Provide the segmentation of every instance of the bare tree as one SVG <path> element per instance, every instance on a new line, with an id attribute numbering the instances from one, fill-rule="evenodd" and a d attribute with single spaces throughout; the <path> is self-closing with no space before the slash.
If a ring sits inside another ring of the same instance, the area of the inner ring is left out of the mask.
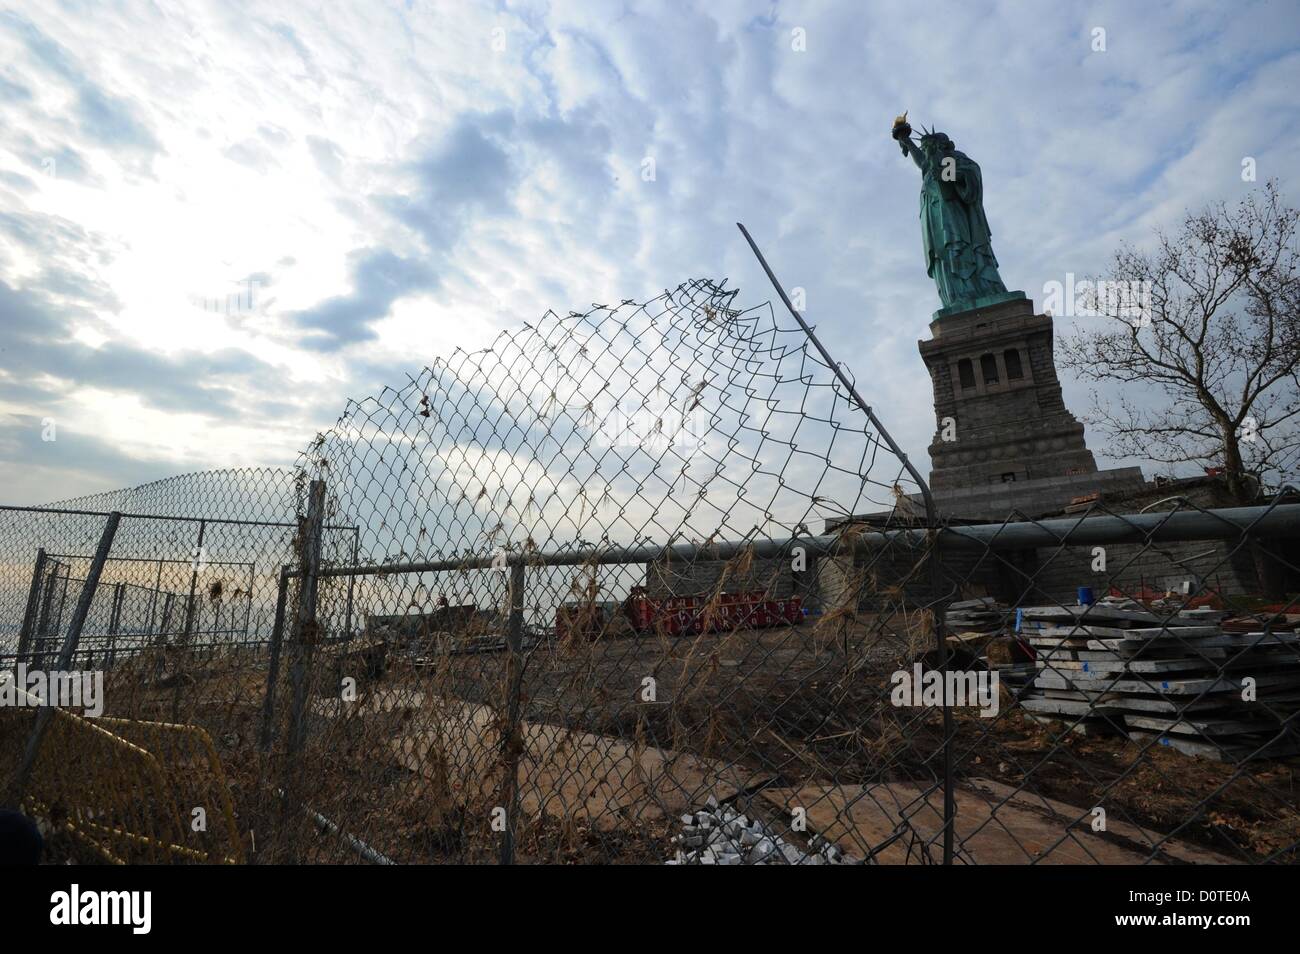
<path id="1" fill-rule="evenodd" d="M 1079 329 L 1062 345 L 1062 363 L 1087 381 L 1140 385 L 1142 390 L 1107 400 L 1096 395 L 1089 423 L 1111 438 L 1110 455 L 1142 458 L 1175 466 L 1193 464 L 1222 468 L 1228 493 L 1234 503 L 1249 504 L 1268 486 L 1300 472 L 1300 248 L 1297 241 L 1298 211 L 1287 206 L 1272 181 L 1231 208 L 1220 202 L 1188 215 L 1173 236 L 1158 230 L 1156 247 L 1149 252 L 1125 244 L 1115 254 L 1106 276 L 1083 291 L 1085 308 L 1102 318 L 1100 329 Z"/>

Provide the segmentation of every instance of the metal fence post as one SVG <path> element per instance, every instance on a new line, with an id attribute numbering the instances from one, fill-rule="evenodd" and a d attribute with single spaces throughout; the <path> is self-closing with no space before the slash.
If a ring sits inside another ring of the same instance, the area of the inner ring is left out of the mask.
<path id="1" fill-rule="evenodd" d="M 111 601 L 107 635 L 114 636 L 120 631 L 121 621 L 121 613 L 123 606 L 125 591 L 125 583 L 119 582 L 113 585 L 113 596 Z"/>
<path id="2" fill-rule="evenodd" d="M 115 658 L 117 637 L 121 630 L 122 624 L 122 613 L 124 605 L 126 592 L 126 583 L 119 582 L 114 585 L 114 591 L 110 614 L 110 618 L 108 630 L 108 644 L 106 653 L 102 658 L 103 665 L 107 668 L 112 665 Z"/>
<path id="3" fill-rule="evenodd" d="M 159 628 L 154 643 L 156 658 L 154 662 L 154 675 L 156 679 L 161 679 L 164 673 L 166 646 L 168 639 L 175 593 L 168 593 L 165 597 L 159 623 Z"/>
<path id="4" fill-rule="evenodd" d="M 250 632 L 253 595 L 256 584 L 256 564 L 249 562 L 248 581 L 246 589 L 245 610 L 241 636 L 246 641 L 250 641 Z"/>
<path id="5" fill-rule="evenodd" d="M 163 565 L 163 561 L 159 558 L 155 584 L 150 597 L 148 616 L 148 623 L 146 628 L 146 632 L 151 634 L 153 630 L 154 613 L 157 606 L 157 599 L 161 589 L 161 580 Z"/>
<path id="6" fill-rule="evenodd" d="M 518 781 L 518 767 L 522 744 L 520 729 L 520 716 L 523 669 L 522 642 L 526 569 L 522 553 L 511 566 L 510 585 L 510 611 L 506 630 L 507 652 L 507 729 L 502 741 L 502 758 L 504 769 L 503 805 L 506 815 L 501 841 L 500 864 L 511 865 L 514 860 L 517 815 L 519 802 Z"/>
<path id="7" fill-rule="evenodd" d="M 200 520 L 194 559 L 191 564 L 192 568 L 191 577 L 181 644 L 183 649 L 187 647 L 193 630 L 195 611 L 198 573 L 204 558 L 203 553 L 204 541 L 206 530 L 206 520 Z"/>
<path id="8" fill-rule="evenodd" d="M 191 566 L 191 577 L 189 591 L 186 603 L 183 630 L 174 676 L 176 680 L 173 691 L 172 712 L 172 722 L 179 721 L 179 714 L 182 689 L 182 677 L 185 666 L 185 656 L 188 652 L 192 636 L 196 612 L 196 597 L 198 573 L 204 558 L 203 548 L 206 529 L 206 520 L 200 520 L 197 541 Z"/>
<path id="9" fill-rule="evenodd" d="M 344 637 L 345 641 L 352 642 L 352 625 L 354 598 L 355 576 L 349 576 L 345 618 Z M 359 528 L 354 528 L 354 537 L 351 559 L 352 566 L 356 566 L 359 558 Z"/>
<path id="10" fill-rule="evenodd" d="M 941 555 L 941 532 L 934 520 L 934 513 L 928 514 L 932 597 L 931 602 L 934 636 L 939 657 L 939 670 L 943 685 L 947 685 L 947 673 L 950 661 L 950 651 L 945 634 L 946 596 L 943 592 L 943 567 Z M 951 701 L 944 692 L 942 710 L 944 742 L 943 747 L 943 816 L 944 820 L 943 861 L 944 865 L 953 865 L 955 856 L 955 829 L 956 807 L 952 751 L 954 740 L 954 725 Z"/>
<path id="11" fill-rule="evenodd" d="M 266 692 L 264 699 L 260 744 L 263 751 L 269 750 L 272 741 L 275 698 L 279 670 L 286 610 L 289 566 L 282 566 L 279 578 L 274 624 L 271 639 Z"/>
<path id="12" fill-rule="evenodd" d="M 292 634 L 292 661 L 290 676 L 293 693 L 289 735 L 289 753 L 296 754 L 304 744 L 306 733 L 306 710 L 309 668 L 313 649 L 318 639 L 316 615 L 317 594 L 322 532 L 325 504 L 325 483 L 321 479 L 310 483 L 308 510 L 302 532 L 301 547 L 301 573 Z"/>
<path id="13" fill-rule="evenodd" d="M 69 670 L 76 652 L 81 630 L 89 613 L 103 567 L 108 557 L 121 516 L 120 512 L 114 511 L 109 515 L 69 624 L 69 629 L 56 660 L 55 671 L 64 672 Z M 55 701 L 49 697 L 52 691 L 48 690 L 39 710 L 25 749 L 23 759 L 11 785 L 6 803 L 17 807 L 22 801 L 39 753 L 42 741 L 53 715 Z"/>
<path id="14" fill-rule="evenodd" d="M 44 591 L 33 637 L 31 658 L 32 668 L 42 668 L 47 638 L 50 631 L 50 620 L 54 599 L 55 588 L 58 581 L 59 565 L 57 561 L 47 572 L 43 587 Z"/>
<path id="15" fill-rule="evenodd" d="M 42 587 L 42 577 L 46 561 L 46 550 L 42 547 L 37 550 L 31 582 L 18 641 L 15 665 L 22 661 L 29 648 L 33 631 L 37 621 Z"/>
<path id="16" fill-rule="evenodd" d="M 60 589 L 53 627 L 52 637 L 57 641 L 57 635 L 62 626 L 62 616 L 66 603 L 68 586 L 70 581 L 71 567 L 67 565 L 62 578 L 62 585 Z M 42 667 L 47 664 L 43 652 L 41 663 Z"/>

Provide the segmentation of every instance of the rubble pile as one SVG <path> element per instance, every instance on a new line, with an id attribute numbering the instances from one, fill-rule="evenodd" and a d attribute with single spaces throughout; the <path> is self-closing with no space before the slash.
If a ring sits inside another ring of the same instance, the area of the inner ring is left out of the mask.
<path id="1" fill-rule="evenodd" d="M 752 819 L 728 805 L 721 805 L 710 795 L 703 809 L 680 816 L 681 831 L 672 837 L 677 849 L 674 857 L 664 863 L 671 865 L 701 864 L 706 865 L 779 864 L 828 865 L 861 864 L 859 860 L 844 855 L 839 848 L 817 835 L 812 836 L 807 850 L 784 840 L 760 820 Z"/>

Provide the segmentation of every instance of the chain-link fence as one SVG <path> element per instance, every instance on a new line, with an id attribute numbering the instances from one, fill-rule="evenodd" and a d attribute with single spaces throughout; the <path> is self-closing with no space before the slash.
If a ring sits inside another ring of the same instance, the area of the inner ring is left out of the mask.
<path id="1" fill-rule="evenodd" d="M 0 506 L 0 664 L 23 662 L 40 669 L 61 646 L 111 512 L 122 513 L 78 635 L 73 661 L 87 667 L 183 644 L 190 649 L 269 646 L 281 568 L 297 560 L 294 547 L 303 492 L 302 477 L 290 470 L 214 471 L 174 478 L 138 488 L 37 507 Z M 359 540 L 357 527 L 329 526 L 324 537 L 342 561 L 354 556 Z"/>
<path id="2" fill-rule="evenodd" d="M 478 352 L 458 352 L 399 387 L 349 405 L 336 425 L 310 443 L 295 474 L 202 476 L 93 502 L 0 514 L 6 580 L 0 622 L 13 627 L 11 665 L 34 659 L 105 667 L 103 717 L 58 727 L 56 753 L 93 726 L 168 760 L 160 722 L 202 729 L 214 757 L 178 756 L 148 779 L 154 811 L 120 818 L 173 860 L 342 862 L 927 863 L 1294 861 L 1300 836 L 1295 776 L 1300 701 L 1299 502 L 1289 490 L 1253 508 L 1210 509 L 1172 498 L 1144 513 L 1117 513 L 1096 502 L 1079 514 L 991 523 L 939 522 L 924 486 L 801 320 L 785 325 L 768 307 L 740 312 L 726 288 L 694 281 L 655 298 L 542 317 Z M 64 820 L 62 850 L 120 857 L 121 844 L 95 836 L 122 801 L 93 804 L 97 786 L 50 782 L 35 718 L 7 735 L 0 761 L 28 810 Z M 238 851 L 223 834 L 221 792 L 229 795 Z M 124 512 L 103 560 L 97 560 L 110 512 Z"/>

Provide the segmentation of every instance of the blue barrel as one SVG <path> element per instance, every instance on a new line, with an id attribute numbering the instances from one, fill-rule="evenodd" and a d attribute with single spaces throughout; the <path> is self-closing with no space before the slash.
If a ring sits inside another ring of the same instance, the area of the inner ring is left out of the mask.
<path id="1" fill-rule="evenodd" d="M 1077 593 L 1078 604 L 1085 606 L 1092 605 L 1095 601 L 1094 594 L 1091 587 L 1079 587 Z"/>

